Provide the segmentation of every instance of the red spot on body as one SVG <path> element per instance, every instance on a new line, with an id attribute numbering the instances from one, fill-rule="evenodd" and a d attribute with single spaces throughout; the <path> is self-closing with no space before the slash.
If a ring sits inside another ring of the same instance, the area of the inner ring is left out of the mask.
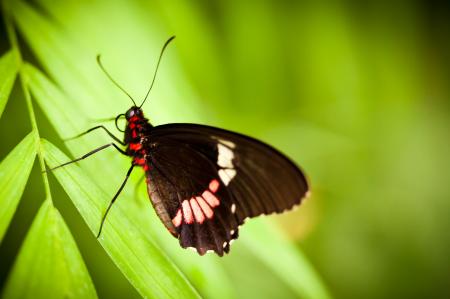
<path id="1" fill-rule="evenodd" d="M 205 215 L 203 214 L 202 210 L 197 202 L 198 201 L 194 198 L 191 198 L 190 200 L 190 204 L 195 218 L 196 222 L 201 224 L 203 223 L 205 219 Z"/>
<path id="2" fill-rule="evenodd" d="M 132 123 L 137 121 L 138 119 L 139 121 L 139 117 L 135 115 L 129 119 L 129 123 Z"/>
<path id="3" fill-rule="evenodd" d="M 184 217 L 184 221 L 189 224 L 192 224 L 194 221 L 192 212 L 191 207 L 187 199 L 182 202 L 182 212 Z"/>
<path id="4" fill-rule="evenodd" d="M 135 164 L 138 165 L 144 166 L 145 164 L 145 159 L 143 158 L 135 158 L 134 161 Z"/>
<path id="5" fill-rule="evenodd" d="M 140 143 L 130 143 L 129 148 L 134 151 L 138 151 L 139 150 L 142 148 L 142 144 Z"/>
<path id="6" fill-rule="evenodd" d="M 207 202 L 211 207 L 215 207 L 219 205 L 220 203 L 219 199 L 212 193 L 208 190 L 207 190 L 203 192 L 202 196 Z"/>
<path id="7" fill-rule="evenodd" d="M 181 209 L 178 209 L 178 210 L 175 217 L 172 220 L 173 225 L 176 227 L 180 226 L 182 222 L 182 213 Z"/>
<path id="8" fill-rule="evenodd" d="M 218 180 L 214 179 L 209 183 L 209 188 L 214 194 L 218 189 L 220 184 Z"/>
<path id="9" fill-rule="evenodd" d="M 137 138 L 137 132 L 134 130 L 132 130 L 132 138 Z"/>
<path id="10" fill-rule="evenodd" d="M 143 168 L 146 173 L 149 169 L 149 168 L 148 164 L 144 164 Z"/>
<path id="11" fill-rule="evenodd" d="M 202 197 L 198 196 L 197 195 L 196 199 L 201 208 L 203 212 L 206 216 L 209 220 L 210 219 L 213 217 L 214 213 L 212 209 L 211 208 Z"/>
<path id="12" fill-rule="evenodd" d="M 134 129 L 136 125 L 134 124 L 136 123 L 130 123 L 129 126 L 131 129 Z"/>

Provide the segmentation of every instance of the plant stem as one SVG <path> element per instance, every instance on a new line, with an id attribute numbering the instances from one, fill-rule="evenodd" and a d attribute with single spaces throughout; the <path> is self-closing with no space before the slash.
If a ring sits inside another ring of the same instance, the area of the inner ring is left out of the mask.
<path id="1" fill-rule="evenodd" d="M 17 62 L 19 64 L 20 68 L 19 76 L 27 107 L 33 132 L 35 137 L 35 141 L 37 144 L 37 154 L 41 170 L 44 186 L 46 198 L 50 201 L 53 206 L 48 178 L 45 166 L 44 158 L 40 140 L 40 136 L 31 97 L 31 94 L 28 87 L 28 77 L 24 73 L 22 69 L 23 63 L 23 59 L 20 50 L 16 33 L 14 28 L 9 9 L 7 6 L 6 1 L 3 1 L 3 8 L 5 23 L 6 28 L 8 37 L 14 51 Z"/>

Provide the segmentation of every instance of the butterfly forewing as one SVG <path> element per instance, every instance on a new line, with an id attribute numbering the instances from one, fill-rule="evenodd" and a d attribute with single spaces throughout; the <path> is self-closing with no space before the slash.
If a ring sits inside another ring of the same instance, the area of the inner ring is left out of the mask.
<path id="1" fill-rule="evenodd" d="M 246 218 L 266 214 L 283 212 L 299 203 L 308 190 L 306 179 L 298 167 L 278 151 L 267 145 L 250 137 L 211 127 L 191 124 L 170 124 L 153 127 L 149 137 L 147 182 L 149 193 L 156 211 L 165 225 L 173 235 L 179 238 L 182 247 L 194 247 L 201 255 L 211 249 L 220 255 L 229 250 L 229 242 L 237 237 L 239 225 L 243 223 Z"/>

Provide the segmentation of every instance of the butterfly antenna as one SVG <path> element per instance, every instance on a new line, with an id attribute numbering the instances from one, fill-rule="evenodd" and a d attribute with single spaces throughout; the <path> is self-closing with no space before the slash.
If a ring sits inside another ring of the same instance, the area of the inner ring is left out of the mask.
<path id="1" fill-rule="evenodd" d="M 157 64 L 152 81 L 149 89 L 148 90 L 146 95 L 142 103 L 139 107 L 140 109 L 142 106 L 145 102 L 152 88 L 155 81 L 156 76 L 159 66 L 162 56 L 165 50 L 168 45 L 175 37 L 176 36 L 172 36 L 166 41 L 162 48 Z"/>
<path id="2" fill-rule="evenodd" d="M 134 105 L 135 107 L 136 105 L 136 104 L 134 100 L 129 93 L 116 82 L 108 73 L 102 64 L 101 59 L 101 55 L 97 55 L 97 62 L 100 67 L 102 70 L 106 75 L 112 82 L 115 85 L 121 90 L 130 98 Z"/>

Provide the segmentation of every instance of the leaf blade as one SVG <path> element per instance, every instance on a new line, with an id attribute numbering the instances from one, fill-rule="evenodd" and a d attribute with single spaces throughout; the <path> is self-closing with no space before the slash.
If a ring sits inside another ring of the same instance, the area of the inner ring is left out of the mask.
<path id="1" fill-rule="evenodd" d="M 12 49 L 0 58 L 0 117 L 1 117 L 7 102 L 13 86 L 17 73 L 18 69 L 18 65 L 16 54 Z"/>
<path id="2" fill-rule="evenodd" d="M 97 298 L 96 292 L 78 249 L 68 228 L 58 211 L 52 205 L 48 198 L 43 204 L 35 218 L 23 244 L 9 277 L 2 296 L 4 298 Z"/>
<path id="3" fill-rule="evenodd" d="M 36 144 L 35 133 L 31 132 L 16 146 L 0 164 L 0 206 L 2 207 L 0 210 L 0 243 L 13 216 L 25 187 L 36 155 Z"/>

